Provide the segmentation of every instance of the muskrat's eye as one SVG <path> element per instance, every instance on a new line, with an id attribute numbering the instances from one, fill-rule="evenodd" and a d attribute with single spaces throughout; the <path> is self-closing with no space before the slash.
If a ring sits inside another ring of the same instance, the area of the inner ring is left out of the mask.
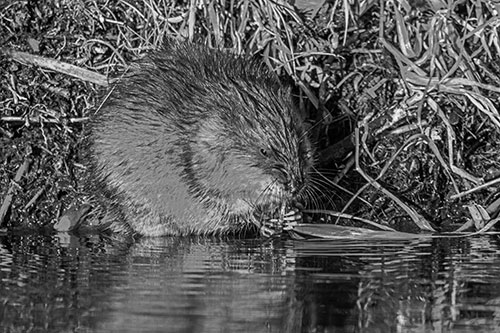
<path id="1" fill-rule="evenodd" d="M 268 153 L 266 149 L 261 148 L 260 151 L 261 155 L 265 157 L 269 156 L 268 155 Z"/>

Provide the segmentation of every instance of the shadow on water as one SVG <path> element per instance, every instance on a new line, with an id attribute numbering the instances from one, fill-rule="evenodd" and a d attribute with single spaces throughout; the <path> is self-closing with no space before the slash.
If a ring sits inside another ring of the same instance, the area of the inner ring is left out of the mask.
<path id="1" fill-rule="evenodd" d="M 224 240 L 212 238 L 144 238 L 132 244 L 114 243 L 97 238 L 85 238 L 69 241 L 55 236 L 24 235 L 20 236 L 0 236 L 0 332 L 48 331 L 109 332 L 333 332 L 496 332 L 500 326 L 499 245 L 498 237 L 452 238 L 397 241 L 279 241 L 265 243 L 255 240 Z"/>

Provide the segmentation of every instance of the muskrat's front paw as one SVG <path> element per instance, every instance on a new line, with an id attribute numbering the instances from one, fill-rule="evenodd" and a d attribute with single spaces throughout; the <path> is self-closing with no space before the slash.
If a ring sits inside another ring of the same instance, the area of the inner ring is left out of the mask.
<path id="1" fill-rule="evenodd" d="M 277 234 L 276 230 L 266 227 L 264 224 L 260 226 L 259 233 L 262 237 L 269 238 L 276 234 Z"/>
<path id="2" fill-rule="evenodd" d="M 292 209 L 292 210 L 285 214 L 283 218 L 282 230 L 286 231 L 291 230 L 297 225 L 302 222 L 302 213 L 297 209 Z"/>
<path id="3" fill-rule="evenodd" d="M 259 231 L 260 234 L 265 237 L 269 237 L 280 234 L 285 230 L 290 230 L 294 228 L 298 224 L 302 222 L 302 216 L 301 212 L 297 209 L 292 209 L 279 218 L 271 218 L 264 220 L 261 224 Z"/>
<path id="4" fill-rule="evenodd" d="M 268 238 L 273 236 L 278 235 L 282 232 L 283 228 L 283 219 L 269 218 L 268 219 L 264 219 L 264 221 L 260 223 L 259 233 L 263 236 Z"/>

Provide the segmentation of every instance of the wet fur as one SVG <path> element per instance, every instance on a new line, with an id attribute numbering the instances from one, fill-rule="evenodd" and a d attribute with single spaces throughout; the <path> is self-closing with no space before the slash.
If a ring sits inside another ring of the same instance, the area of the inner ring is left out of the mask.
<path id="1" fill-rule="evenodd" d="M 91 122 L 89 180 L 100 186 L 98 191 L 110 207 L 104 218 L 112 230 L 129 231 L 150 236 L 238 232 L 252 226 L 256 212 L 275 209 L 303 196 L 312 165 L 311 145 L 303 127 L 303 119 L 292 104 L 290 88 L 260 63 L 195 44 L 168 41 L 161 49 L 149 55 L 130 70 L 113 89 L 110 95 Z"/>

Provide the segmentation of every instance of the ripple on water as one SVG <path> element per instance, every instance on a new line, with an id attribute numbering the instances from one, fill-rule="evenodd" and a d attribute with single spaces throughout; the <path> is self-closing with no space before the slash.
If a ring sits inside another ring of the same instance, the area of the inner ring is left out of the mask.
<path id="1" fill-rule="evenodd" d="M 78 239 L 33 235 L 0 237 L 0 332 L 38 330 L 45 331 L 206 332 L 286 332 L 293 331 L 384 332 L 388 331 L 463 332 L 471 331 L 496 332 L 500 318 L 500 288 L 498 281 L 500 262 L 498 238 L 485 236 L 465 239 L 426 239 L 367 241 L 277 241 L 269 242 L 208 238 L 144 238 L 133 243 L 113 242 L 96 236 Z"/>

